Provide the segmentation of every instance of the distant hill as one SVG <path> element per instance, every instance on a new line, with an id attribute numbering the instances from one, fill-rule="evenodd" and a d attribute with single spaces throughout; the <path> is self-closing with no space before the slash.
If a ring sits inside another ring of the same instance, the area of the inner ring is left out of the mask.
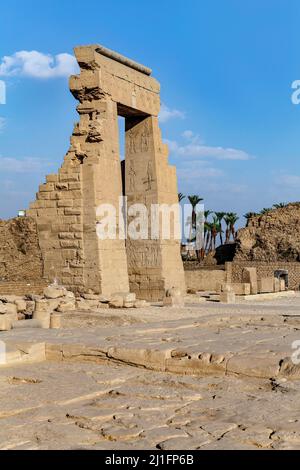
<path id="1" fill-rule="evenodd" d="M 263 261 L 267 261 L 271 262 L 278 261 L 287 261 L 291 262 L 300 261 L 300 202 L 289 204 L 283 208 L 273 209 L 262 215 L 256 215 L 250 218 L 247 227 L 239 230 L 237 236 L 234 260 Z"/>

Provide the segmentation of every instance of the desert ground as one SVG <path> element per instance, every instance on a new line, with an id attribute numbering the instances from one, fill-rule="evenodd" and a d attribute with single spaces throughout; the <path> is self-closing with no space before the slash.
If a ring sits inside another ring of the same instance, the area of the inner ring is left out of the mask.
<path id="1" fill-rule="evenodd" d="M 108 450 L 161 449 L 166 450 L 181 449 L 300 449 L 300 369 L 291 359 L 293 352 L 292 343 L 300 339 L 300 294 L 269 301 L 244 301 L 231 305 L 208 302 L 196 296 L 188 296 L 184 308 L 169 308 L 156 305 L 143 309 L 107 309 L 99 311 L 77 311 L 64 314 L 62 328 L 58 330 L 28 329 L 13 330 L 0 333 L 0 340 L 6 344 L 9 364 L 0 368 L 1 397 L 0 424 L 0 449 L 99 449 Z"/>

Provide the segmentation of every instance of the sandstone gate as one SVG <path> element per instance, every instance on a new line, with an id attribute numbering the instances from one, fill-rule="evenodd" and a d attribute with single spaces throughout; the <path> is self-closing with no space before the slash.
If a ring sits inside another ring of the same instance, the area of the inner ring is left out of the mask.
<path id="1" fill-rule="evenodd" d="M 152 204 L 173 204 L 178 202 L 176 169 L 168 164 L 168 148 L 162 141 L 158 121 L 160 106 L 160 85 L 152 76 L 150 69 L 101 46 L 76 47 L 75 53 L 80 69 L 80 75 L 70 77 L 70 90 L 79 103 L 77 110 L 81 120 L 74 127 L 70 148 L 58 173 L 47 176 L 46 183 L 40 186 L 36 201 L 30 205 L 27 215 L 36 218 L 44 265 L 44 276 L 52 280 L 55 276 L 65 286 L 74 290 L 92 289 L 105 295 L 120 291 L 133 291 L 139 298 L 158 300 L 163 297 L 166 289 L 173 287 L 185 288 L 184 274 L 180 253 L 180 242 L 174 238 L 165 241 L 162 237 L 154 240 L 100 240 L 96 234 L 97 208 L 100 204 L 112 204 L 118 207 L 120 197 L 124 192 L 128 198 L 128 204 L 143 203 L 148 207 Z M 122 184 L 118 120 L 118 116 L 125 117 L 126 127 L 125 184 Z"/>

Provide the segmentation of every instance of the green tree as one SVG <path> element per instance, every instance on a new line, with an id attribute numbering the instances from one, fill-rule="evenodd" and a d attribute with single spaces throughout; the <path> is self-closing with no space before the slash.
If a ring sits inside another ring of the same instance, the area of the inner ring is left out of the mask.
<path id="1" fill-rule="evenodd" d="M 224 218 L 224 217 L 226 214 L 226 212 L 215 212 L 215 215 L 221 227 L 221 230 L 219 232 L 220 238 L 220 242 L 222 246 L 223 244 L 223 239 L 222 232 L 223 234 L 222 226 L 222 222 Z"/>
<path id="2" fill-rule="evenodd" d="M 236 237 L 235 223 L 240 219 L 236 213 L 227 213 L 224 218 L 224 220 L 226 224 L 226 242 L 227 244 L 230 240 L 230 236 L 232 235 L 234 241 Z"/>
<path id="3" fill-rule="evenodd" d="M 270 212 L 271 210 L 272 212 L 272 208 L 264 208 L 260 211 L 260 215 L 264 215 Z"/>

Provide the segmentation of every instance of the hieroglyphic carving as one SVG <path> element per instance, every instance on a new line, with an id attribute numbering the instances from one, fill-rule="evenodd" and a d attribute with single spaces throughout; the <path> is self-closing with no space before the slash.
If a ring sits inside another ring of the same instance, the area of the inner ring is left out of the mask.
<path id="1" fill-rule="evenodd" d="M 152 188 L 152 184 L 155 180 L 154 181 L 153 166 L 151 161 L 149 161 L 147 167 L 147 172 L 146 177 L 144 180 L 144 184 L 147 184 L 146 191 L 150 191 Z"/>
<path id="2" fill-rule="evenodd" d="M 132 160 L 130 160 L 129 167 L 129 173 L 128 171 L 129 179 L 129 191 L 134 193 L 136 185 L 135 184 L 136 172 L 134 166 L 134 161 Z"/>
<path id="3" fill-rule="evenodd" d="M 141 143 L 140 147 L 142 153 L 147 152 L 148 152 L 149 148 L 149 127 L 147 122 L 145 122 L 145 123 L 142 130 L 140 143 Z"/>
<path id="4" fill-rule="evenodd" d="M 132 154 L 136 154 L 137 150 L 136 149 L 136 138 L 131 128 L 128 132 L 129 142 L 129 153 Z"/>
<path id="5" fill-rule="evenodd" d="M 135 248 L 128 243 L 127 250 L 131 253 L 128 259 L 129 267 L 134 269 L 146 267 L 150 268 L 154 268 L 159 266 L 159 247 L 154 245 L 150 246 L 143 246 L 143 251 L 139 251 Z"/>

